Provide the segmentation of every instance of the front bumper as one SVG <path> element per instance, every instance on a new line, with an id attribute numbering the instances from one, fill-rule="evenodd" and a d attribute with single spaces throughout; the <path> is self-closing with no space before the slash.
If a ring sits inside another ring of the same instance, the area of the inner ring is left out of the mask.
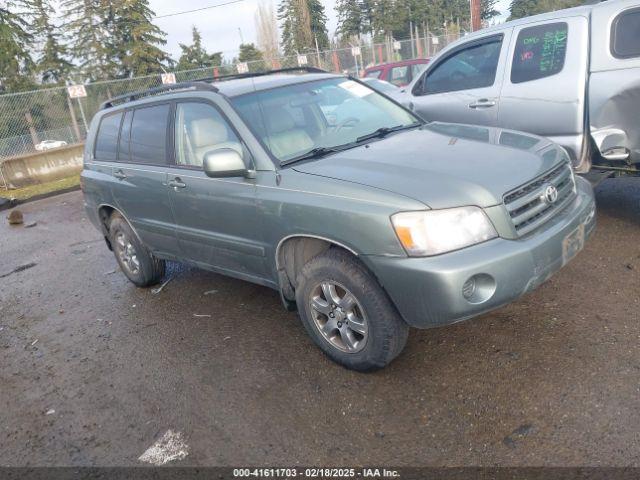
<path id="1" fill-rule="evenodd" d="M 425 328 L 455 323 L 492 310 L 508 303 L 529 292 L 545 281 L 565 264 L 563 252 L 563 241 L 570 233 L 583 226 L 586 241 L 595 229 L 595 202 L 592 188 L 586 180 L 576 177 L 577 195 L 574 201 L 539 230 L 520 239 L 510 240 L 499 238 L 454 252 L 433 257 L 422 258 L 367 256 L 364 260 L 374 272 L 407 323 L 414 327 Z M 467 300 L 463 295 L 463 285 L 474 275 L 480 286 L 480 297 Z"/>

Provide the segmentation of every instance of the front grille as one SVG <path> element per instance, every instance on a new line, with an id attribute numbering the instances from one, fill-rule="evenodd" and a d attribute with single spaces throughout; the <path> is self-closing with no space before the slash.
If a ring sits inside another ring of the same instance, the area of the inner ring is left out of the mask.
<path id="1" fill-rule="evenodd" d="M 558 212 L 566 206 L 575 195 L 575 187 L 571 167 L 568 163 L 563 163 L 532 181 L 515 189 L 504 196 L 504 203 L 519 237 L 531 232 L 549 220 Z M 544 196 L 545 191 L 550 184 L 557 189 L 558 196 L 556 201 L 552 203 L 545 201 Z"/>

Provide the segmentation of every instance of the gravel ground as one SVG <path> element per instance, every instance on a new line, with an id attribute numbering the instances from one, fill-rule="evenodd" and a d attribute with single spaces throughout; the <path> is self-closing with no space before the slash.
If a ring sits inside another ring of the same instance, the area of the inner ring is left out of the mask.
<path id="1" fill-rule="evenodd" d="M 283 311 L 276 291 L 174 264 L 169 270 L 172 281 L 158 294 L 132 286 L 116 268 L 117 263 L 83 213 L 79 191 L 20 206 L 31 229 L 0 224 L 0 414 L 0 465 L 140 465 L 139 457 L 170 429 L 180 439 L 182 452 L 172 465 L 477 465 L 640 465 L 640 327 L 638 314 L 640 278 L 640 179 L 611 179 L 598 188 L 599 214 L 596 234 L 576 259 L 539 289 L 505 308 L 451 327 L 412 332 L 405 352 L 385 370 L 367 375 L 348 371 L 326 359 L 307 337 L 295 314 Z"/>

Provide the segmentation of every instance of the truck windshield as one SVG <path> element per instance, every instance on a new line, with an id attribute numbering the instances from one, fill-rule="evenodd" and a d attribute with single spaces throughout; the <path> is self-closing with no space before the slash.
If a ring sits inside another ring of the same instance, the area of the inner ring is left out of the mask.
<path id="1" fill-rule="evenodd" d="M 286 86 L 239 96 L 230 100 L 243 119 L 259 138 L 274 157 L 284 164 L 312 156 L 320 156 L 338 149 L 356 145 L 362 141 L 374 139 L 399 130 L 423 124 L 418 118 L 369 87 L 347 78 L 341 77 Z"/>

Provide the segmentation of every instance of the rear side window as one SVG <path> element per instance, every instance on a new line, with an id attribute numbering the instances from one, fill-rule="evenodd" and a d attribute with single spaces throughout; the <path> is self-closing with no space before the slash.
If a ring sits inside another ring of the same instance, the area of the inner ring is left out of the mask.
<path id="1" fill-rule="evenodd" d="M 521 30 L 517 38 L 512 65 L 511 78 L 511 83 L 521 83 L 548 77 L 559 73 L 563 68 L 565 60 L 568 35 L 568 25 L 564 22 L 558 22 L 526 28 Z"/>
<path id="2" fill-rule="evenodd" d="M 135 163 L 139 163 L 163 165 L 167 163 L 167 151 L 166 147 L 167 133 L 170 105 L 168 104 L 139 108 L 134 111 L 131 129 L 130 149 L 131 161 Z"/>
<path id="3" fill-rule="evenodd" d="M 390 72 L 390 76 L 388 80 L 391 83 L 397 86 L 401 86 L 405 85 L 410 82 L 409 73 L 409 66 L 401 66 L 397 67 L 393 67 Z"/>
<path id="4" fill-rule="evenodd" d="M 116 159 L 117 151 L 118 135 L 122 116 L 121 112 L 109 115 L 102 118 L 99 126 L 96 139 L 94 155 L 97 160 L 103 160 L 108 161 Z"/>
<path id="5" fill-rule="evenodd" d="M 365 77 L 372 78 L 379 78 L 382 72 L 382 70 L 374 70 L 367 72 L 365 75 Z"/>
<path id="6" fill-rule="evenodd" d="M 614 56 L 620 58 L 628 58 L 640 56 L 640 9 L 632 9 L 622 13 L 613 21 L 611 36 L 611 51 Z"/>

